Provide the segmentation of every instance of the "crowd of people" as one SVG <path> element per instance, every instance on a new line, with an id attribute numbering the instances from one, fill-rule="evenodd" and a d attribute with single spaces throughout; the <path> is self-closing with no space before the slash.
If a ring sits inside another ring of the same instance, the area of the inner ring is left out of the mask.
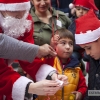
<path id="1" fill-rule="evenodd" d="M 0 59 L 0 100 L 100 100 L 100 94 L 96 95 L 95 94 L 91 96 L 89 93 L 90 89 L 93 92 L 100 90 L 100 75 L 99 70 L 100 70 L 99 66 L 100 62 L 100 46 L 99 48 L 100 40 L 100 23 L 99 18 L 100 18 L 99 14 L 100 10 L 99 5 L 100 0 L 40 0 L 9 0 L 11 1 L 4 0 L 0 0 Z M 85 70 L 85 66 L 83 61 L 85 58 L 89 66 L 88 73 L 89 74 L 88 81 L 88 85 L 86 85 L 85 74 L 86 76 Z M 19 66 L 17 66 L 19 70 L 15 71 L 12 65 L 16 59 Z"/>

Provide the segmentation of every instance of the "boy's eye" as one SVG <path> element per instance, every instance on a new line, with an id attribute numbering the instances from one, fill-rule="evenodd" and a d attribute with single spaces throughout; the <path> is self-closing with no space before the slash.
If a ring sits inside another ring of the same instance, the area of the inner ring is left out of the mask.
<path id="1" fill-rule="evenodd" d="M 38 2 L 42 0 L 36 0 Z"/>
<path id="2" fill-rule="evenodd" d="M 70 46 L 73 46 L 73 43 L 69 43 Z"/>
<path id="3" fill-rule="evenodd" d="M 89 50 L 92 48 L 90 47 L 85 48 L 88 50 Z"/>
<path id="4" fill-rule="evenodd" d="M 76 7 L 77 10 L 80 10 L 80 7 Z"/>
<path id="5" fill-rule="evenodd" d="M 67 43 L 65 42 L 61 42 L 62 45 L 63 43 L 63 45 Z"/>
<path id="6" fill-rule="evenodd" d="M 77 8 L 77 10 L 80 10 L 80 8 Z"/>
<path id="7" fill-rule="evenodd" d="M 64 41 L 59 41 L 58 43 L 63 45 L 67 43 Z"/>

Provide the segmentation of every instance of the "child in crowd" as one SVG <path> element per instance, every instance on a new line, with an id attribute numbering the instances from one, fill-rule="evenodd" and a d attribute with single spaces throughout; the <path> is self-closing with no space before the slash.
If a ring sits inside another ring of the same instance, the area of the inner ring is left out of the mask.
<path id="1" fill-rule="evenodd" d="M 88 91 L 87 89 L 86 95 L 84 99 L 85 100 L 100 100 L 100 91 L 99 93 L 100 89 L 100 46 L 99 48 L 100 44 L 100 22 L 96 16 L 93 10 L 90 10 L 87 14 L 81 17 L 76 20 L 76 35 L 75 33 L 76 44 L 80 45 L 81 47 L 85 49 L 86 52 L 89 57 L 89 61 L 90 65 L 88 66 L 90 66 L 89 71 L 88 86 Z M 90 89 L 93 92 L 89 92 Z"/>
<path id="2" fill-rule="evenodd" d="M 56 31 L 54 36 L 57 35 L 59 35 L 59 38 L 55 47 L 57 54 L 57 56 L 53 58 L 43 59 L 45 62 L 46 63 L 52 66 L 57 69 L 58 73 L 58 74 L 62 74 L 67 76 L 68 77 L 68 81 L 69 83 L 60 90 L 53 96 L 47 97 L 48 96 L 38 96 L 38 100 L 47 100 L 48 97 L 50 100 L 70 100 L 68 99 L 71 94 L 74 94 L 75 96 L 75 100 L 82 100 L 82 99 L 84 96 L 87 89 L 86 82 L 85 84 L 85 79 L 79 66 L 80 63 L 79 62 L 77 59 L 71 56 L 73 51 L 74 37 L 72 33 L 66 29 L 62 28 L 63 29 L 60 29 Z"/>
<path id="3" fill-rule="evenodd" d="M 94 2 L 94 0 L 74 0 L 73 3 L 72 3 L 68 6 L 71 8 L 71 12 L 73 15 L 72 19 L 71 17 L 72 22 L 68 29 L 69 30 L 75 35 L 75 28 L 76 30 L 75 19 L 76 19 L 86 14 L 89 10 L 89 9 L 93 9 L 96 14 L 97 14 L 97 16 L 99 11 Z M 81 63 L 81 68 L 85 76 L 86 73 L 84 73 L 85 71 L 85 66 L 83 62 L 82 61 L 83 56 L 84 52 L 84 50 L 79 46 L 75 44 L 74 47 L 74 51 L 72 55 L 77 58 L 78 58 Z"/>

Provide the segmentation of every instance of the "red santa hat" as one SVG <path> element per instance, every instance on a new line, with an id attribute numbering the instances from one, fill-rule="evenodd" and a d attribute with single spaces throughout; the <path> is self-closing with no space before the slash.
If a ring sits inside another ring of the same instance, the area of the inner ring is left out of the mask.
<path id="1" fill-rule="evenodd" d="M 88 13 L 81 17 L 75 20 L 76 24 L 76 29 L 75 36 L 76 44 L 84 44 L 95 41 L 96 40 L 100 37 L 100 22 L 96 15 L 95 14 L 93 10 L 90 10 Z"/>
<path id="2" fill-rule="evenodd" d="M 93 9 L 94 11 L 98 11 L 98 9 L 95 4 L 94 1 L 95 0 L 74 0 L 72 4 L 71 2 L 69 5 L 70 10 L 71 9 L 75 8 L 75 6 L 79 6 L 83 7 L 87 9 Z"/>
<path id="3" fill-rule="evenodd" d="M 30 8 L 30 1 L 28 0 L 0 0 L 0 11 L 6 11 L 4 10 L 11 11 L 16 11 L 29 10 Z"/>

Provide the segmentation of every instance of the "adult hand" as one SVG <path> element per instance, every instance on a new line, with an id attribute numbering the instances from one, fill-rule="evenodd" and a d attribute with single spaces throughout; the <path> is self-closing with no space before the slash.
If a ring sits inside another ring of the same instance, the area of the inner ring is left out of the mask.
<path id="1" fill-rule="evenodd" d="M 40 95 L 54 95 L 60 88 L 60 84 L 58 82 L 51 80 L 44 80 L 34 83 L 32 83 L 30 84 L 28 93 L 29 93 Z"/>
<path id="2" fill-rule="evenodd" d="M 53 48 L 49 45 L 47 44 L 45 44 L 41 46 L 40 45 L 39 50 L 37 56 L 38 57 L 40 58 L 43 57 L 50 55 L 51 56 L 56 56 L 57 54 Z"/>

